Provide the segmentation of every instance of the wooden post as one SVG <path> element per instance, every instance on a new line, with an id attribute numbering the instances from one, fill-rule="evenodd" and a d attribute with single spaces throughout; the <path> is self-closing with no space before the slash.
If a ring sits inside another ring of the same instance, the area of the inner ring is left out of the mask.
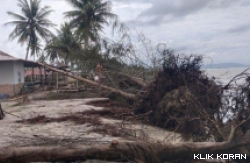
<path id="1" fill-rule="evenodd" d="M 44 77 L 42 71 L 42 67 L 39 68 L 40 72 L 40 79 L 41 85 L 43 89 L 44 92 L 44 80 L 43 82 Z"/>
<path id="2" fill-rule="evenodd" d="M 77 79 L 76 81 L 76 85 L 78 92 L 80 91 L 79 87 L 79 83 Z M 76 74 L 78 77 L 80 76 L 78 71 Z"/>
<path id="3" fill-rule="evenodd" d="M 58 81 L 58 71 L 56 74 L 56 83 L 57 93 L 58 91 L 59 84 Z"/>
<path id="4" fill-rule="evenodd" d="M 42 83 L 42 70 L 40 66 L 39 68 L 40 80 L 41 85 Z"/>
<path id="5" fill-rule="evenodd" d="M 49 81 L 49 85 L 54 85 L 55 84 L 54 82 L 54 78 L 53 75 L 54 77 L 54 72 L 52 71 L 50 71 Z"/>
<path id="6" fill-rule="evenodd" d="M 2 120 L 3 119 L 5 115 L 2 109 L 1 104 L 0 102 L 0 120 Z"/>
<path id="7" fill-rule="evenodd" d="M 35 82 L 34 75 L 34 67 L 32 67 L 32 80 L 31 78 L 32 82 Z"/>

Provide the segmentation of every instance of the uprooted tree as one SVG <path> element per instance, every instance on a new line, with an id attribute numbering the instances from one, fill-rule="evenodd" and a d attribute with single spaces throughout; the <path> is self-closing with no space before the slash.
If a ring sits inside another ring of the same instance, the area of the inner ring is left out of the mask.
<path id="1" fill-rule="evenodd" d="M 17 157 L 22 157 L 24 161 L 41 161 L 80 160 L 92 159 L 111 160 L 119 160 L 125 162 L 133 161 L 136 162 L 154 162 L 177 161 L 193 158 L 193 154 L 198 153 L 200 154 L 239 153 L 250 155 L 249 126 L 250 119 L 249 115 L 250 85 L 249 75 L 246 70 L 234 78 L 225 86 L 220 85 L 213 79 L 209 79 L 201 69 L 202 57 L 198 56 L 185 56 L 173 54 L 173 51 L 165 50 L 162 53 L 162 68 L 150 83 L 146 85 L 146 82 L 140 81 L 142 92 L 135 94 L 126 92 L 120 89 L 108 86 L 80 77 L 75 76 L 65 71 L 57 69 L 45 64 L 40 64 L 51 70 L 55 71 L 84 82 L 88 84 L 103 88 L 127 99 L 133 100 L 136 109 L 134 111 L 135 115 L 143 115 L 142 120 L 148 123 L 176 132 L 180 133 L 188 140 L 192 140 L 194 143 L 180 143 L 176 144 L 170 143 L 138 142 L 112 142 L 109 144 L 95 146 L 79 147 L 74 146 L 69 148 L 43 147 L 13 149 L 0 153 L 1 158 L 5 161 Z M 239 85 L 235 84 L 239 78 L 241 81 L 243 77 L 245 79 L 243 84 Z M 234 116 L 228 117 L 228 112 L 234 113 Z M 227 117 L 228 123 L 223 123 L 224 117 Z M 38 156 L 30 159 L 31 154 Z M 127 77 L 128 80 L 134 77 Z M 230 86 L 234 83 L 234 87 Z M 6 157 L 1 157 L 6 154 Z"/>
<path id="2" fill-rule="evenodd" d="M 115 74 L 120 80 L 117 87 L 112 87 L 112 85 L 107 85 L 74 75 L 67 71 L 61 70 L 43 63 L 37 63 L 46 68 L 60 73 L 91 85 L 105 89 L 133 102 L 131 102 L 135 107 L 134 113 L 136 118 L 140 115 L 141 119 L 148 123 L 176 132 L 180 133 L 188 140 L 196 141 L 198 143 L 189 143 L 171 144 L 148 142 L 130 142 L 116 143 L 94 146 L 78 147 L 74 145 L 70 147 L 38 147 L 8 148 L 8 150 L 0 149 L 0 162 L 17 162 L 50 161 L 79 160 L 92 159 L 115 160 L 119 159 L 126 162 L 132 161 L 139 162 L 161 162 L 192 158 L 192 153 L 217 153 L 221 152 L 232 153 L 245 153 L 249 155 L 249 143 L 248 139 L 249 117 L 249 85 L 250 83 L 249 76 L 246 71 L 232 79 L 229 84 L 223 87 L 217 84 L 213 79 L 209 79 L 200 68 L 202 60 L 201 56 L 188 56 L 176 55 L 170 50 L 163 50 L 161 60 L 162 66 L 151 81 L 147 82 L 137 78 L 120 72 Z M 246 79 L 244 83 L 233 89 L 229 86 L 243 76 Z M 227 124 L 223 124 L 223 118 L 227 116 L 228 111 L 235 114 Z M 126 92 L 129 87 L 134 89 L 130 92 Z M 216 141 L 212 143 L 203 141 Z M 33 155 L 38 157 L 29 157 Z"/>

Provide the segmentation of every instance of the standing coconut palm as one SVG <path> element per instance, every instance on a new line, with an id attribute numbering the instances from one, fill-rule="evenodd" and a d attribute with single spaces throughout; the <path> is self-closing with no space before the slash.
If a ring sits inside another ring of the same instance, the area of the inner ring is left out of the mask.
<path id="1" fill-rule="evenodd" d="M 89 45 L 89 41 L 97 41 L 99 37 L 99 32 L 103 31 L 104 25 L 109 25 L 110 21 L 109 20 L 113 21 L 113 25 L 116 26 L 118 23 L 118 19 L 116 14 L 111 13 L 111 7 L 112 3 L 110 1 L 104 2 L 101 1 L 103 0 L 65 0 L 67 1 L 73 6 L 74 10 L 64 13 L 66 18 L 70 18 L 70 24 L 71 26 L 76 28 L 76 35 L 79 36 L 80 41 L 84 40 L 85 47 L 85 51 L 87 49 Z"/>
<path id="2" fill-rule="evenodd" d="M 58 53 L 56 48 L 55 48 L 57 40 L 57 37 L 54 36 L 51 41 L 47 42 L 47 43 L 44 50 L 46 51 L 46 53 L 45 57 L 49 59 L 50 61 L 51 62 L 55 62 L 53 61 L 57 60 L 57 62 L 60 57 Z"/>
<path id="3" fill-rule="evenodd" d="M 8 11 L 7 13 L 11 16 L 17 20 L 7 22 L 7 23 L 4 24 L 8 24 L 15 25 L 15 27 L 11 34 L 9 35 L 9 39 L 12 40 L 16 38 L 18 39 L 17 41 L 22 44 L 22 45 L 25 43 L 29 44 L 27 46 L 25 59 L 27 60 L 29 55 L 29 51 L 30 51 L 30 55 L 38 54 L 41 48 L 40 40 L 41 38 L 47 40 L 51 37 L 52 33 L 47 29 L 47 27 L 56 26 L 51 21 L 47 19 L 47 16 L 54 10 L 52 10 L 47 6 L 41 7 L 41 1 L 39 0 L 30 0 L 28 3 L 28 0 L 18 0 L 18 6 L 21 8 L 22 14 L 19 14 Z"/>
<path id="4" fill-rule="evenodd" d="M 52 61 L 54 61 L 54 59 L 62 58 L 64 60 L 65 64 L 68 64 L 69 61 L 73 61 L 76 57 L 74 56 L 79 53 L 77 52 L 80 51 L 80 46 L 74 35 L 70 26 L 68 23 L 64 23 L 58 31 L 58 32 L 57 36 L 53 37 L 53 39 L 46 45 L 45 49 L 47 53 L 47 57 Z"/>

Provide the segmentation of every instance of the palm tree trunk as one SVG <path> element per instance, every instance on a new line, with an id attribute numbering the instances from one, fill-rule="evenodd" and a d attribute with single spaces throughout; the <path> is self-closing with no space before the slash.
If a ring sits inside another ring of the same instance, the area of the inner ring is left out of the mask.
<path id="1" fill-rule="evenodd" d="M 25 60 L 28 60 L 29 51 L 30 45 L 30 39 L 27 47 L 26 52 Z"/>

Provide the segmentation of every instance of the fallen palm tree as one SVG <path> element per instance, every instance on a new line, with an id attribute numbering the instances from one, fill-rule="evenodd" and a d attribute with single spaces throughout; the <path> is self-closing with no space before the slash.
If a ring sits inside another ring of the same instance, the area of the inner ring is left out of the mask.
<path id="1" fill-rule="evenodd" d="M 67 71 L 66 71 L 53 67 L 50 65 L 43 63 L 38 63 L 39 65 L 44 67 L 50 70 L 60 73 L 77 80 L 84 82 L 84 83 L 99 87 L 105 89 L 109 91 L 115 92 L 126 98 L 134 100 L 138 99 L 136 97 L 136 95 L 122 91 L 122 90 L 117 89 L 101 84 L 91 80 L 77 76 L 74 75 Z"/>
<path id="2" fill-rule="evenodd" d="M 188 143 L 187 142 L 181 143 L 165 143 L 143 142 L 139 141 L 133 142 L 123 142 L 113 141 L 109 143 L 97 144 L 93 144 L 89 146 L 72 146 L 60 147 L 56 146 L 42 147 L 30 147 L 8 148 L 0 149 L 0 163 L 21 162 L 35 162 L 70 161 L 84 161 L 93 159 L 98 160 L 125 162 L 150 163 L 162 163 L 170 161 L 173 162 L 181 162 L 185 163 L 205 161 L 205 158 L 214 159 L 225 160 L 229 160 L 229 153 L 231 160 L 236 161 L 238 160 L 244 162 L 248 162 L 246 154 L 249 152 L 245 149 L 249 149 L 250 145 L 249 138 L 242 142 L 210 142 Z M 211 157 L 206 157 L 209 155 Z"/>

